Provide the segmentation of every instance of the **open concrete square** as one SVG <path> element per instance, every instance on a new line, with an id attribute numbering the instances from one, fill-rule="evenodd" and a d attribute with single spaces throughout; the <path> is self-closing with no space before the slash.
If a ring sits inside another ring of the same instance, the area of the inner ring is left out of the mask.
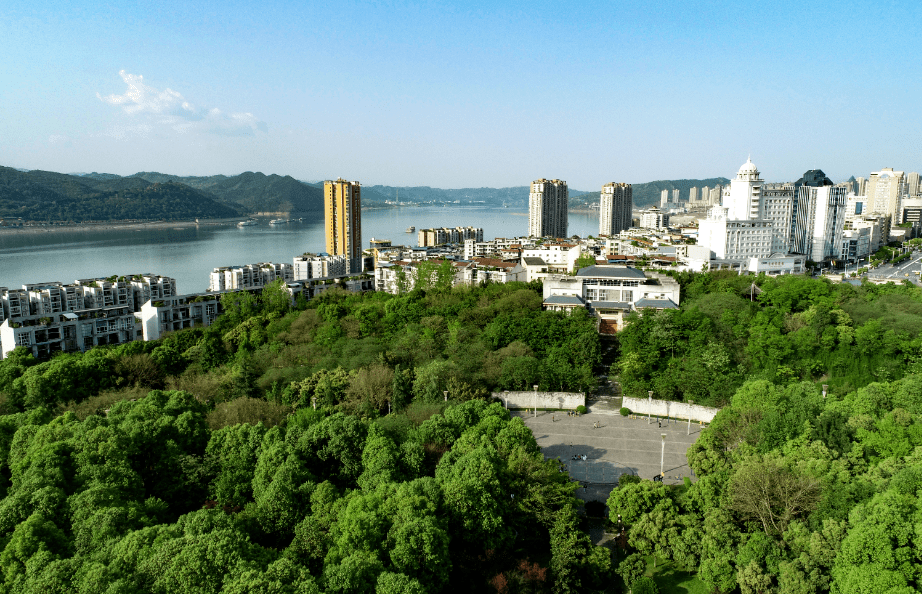
<path id="1" fill-rule="evenodd" d="M 693 421 L 689 429 L 688 421 L 622 417 L 617 411 L 600 408 L 579 416 L 568 416 L 565 411 L 539 411 L 535 417 L 533 412 L 515 411 L 531 429 L 546 459 L 556 458 L 565 464 L 572 479 L 585 485 L 577 494 L 581 499 L 605 501 L 621 474 L 628 473 L 649 480 L 660 473 L 661 453 L 666 484 L 680 484 L 685 476 L 695 480 L 686 460 L 686 452 L 705 428 Z M 664 454 L 662 450 L 662 434 L 666 434 Z"/>

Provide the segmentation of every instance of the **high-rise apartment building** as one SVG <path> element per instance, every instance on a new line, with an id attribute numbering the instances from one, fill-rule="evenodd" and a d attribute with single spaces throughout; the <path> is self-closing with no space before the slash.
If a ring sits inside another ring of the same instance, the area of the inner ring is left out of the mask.
<path id="1" fill-rule="evenodd" d="M 548 180 L 543 178 L 532 182 L 529 197 L 529 222 L 528 235 L 534 237 L 566 237 L 568 226 L 568 188 L 566 182 L 558 179 Z"/>
<path id="2" fill-rule="evenodd" d="M 678 189 L 673 189 L 672 192 L 672 202 L 676 205 L 678 205 L 681 201 L 680 190 Z"/>
<path id="3" fill-rule="evenodd" d="M 349 274 L 362 272 L 361 207 L 361 187 L 359 181 L 350 182 L 340 178 L 334 181 L 324 180 L 324 198 L 327 252 L 331 255 L 346 255 L 349 261 Z"/>
<path id="4" fill-rule="evenodd" d="M 666 208 L 668 204 L 669 200 L 669 189 L 665 189 L 661 191 L 660 208 Z"/>
<path id="5" fill-rule="evenodd" d="M 698 187 L 692 187 L 689 191 L 689 205 L 694 207 L 698 201 Z"/>
<path id="6" fill-rule="evenodd" d="M 855 187 L 854 191 L 857 196 L 867 196 L 867 182 L 866 178 L 858 177 L 855 181 Z"/>
<path id="7" fill-rule="evenodd" d="M 761 218 L 772 221 L 772 253 L 788 253 L 790 242 L 790 223 L 794 193 L 794 187 L 791 183 L 781 184 L 766 183 L 761 186 Z"/>
<path id="8" fill-rule="evenodd" d="M 906 175 L 906 193 L 911 197 L 919 196 L 922 192 L 920 192 L 920 174 L 916 172 L 911 172 Z"/>
<path id="9" fill-rule="evenodd" d="M 641 211 L 640 220 L 640 226 L 641 228 L 662 230 L 667 228 L 669 224 L 669 214 L 662 211 L 655 207 L 654 207 Z"/>
<path id="10" fill-rule="evenodd" d="M 618 183 L 613 182 L 603 185 L 600 194 L 600 219 L 599 234 L 603 236 L 613 236 L 631 227 L 633 206 L 632 197 L 632 185 L 625 183 Z"/>
<path id="11" fill-rule="evenodd" d="M 711 206 L 717 206 L 721 204 L 721 196 L 723 192 L 723 187 L 719 185 L 709 189 L 708 204 Z"/>
<path id="12" fill-rule="evenodd" d="M 891 168 L 882 168 L 879 172 L 871 172 L 867 184 L 867 195 L 872 208 L 877 213 L 889 215 L 894 222 L 899 220 L 899 207 L 900 199 L 905 191 L 904 186 L 905 182 L 904 171 L 895 171 Z"/>

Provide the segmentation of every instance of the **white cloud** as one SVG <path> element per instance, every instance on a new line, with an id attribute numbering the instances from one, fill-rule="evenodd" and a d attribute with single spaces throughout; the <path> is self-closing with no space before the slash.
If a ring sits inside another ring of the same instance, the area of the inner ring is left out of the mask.
<path id="1" fill-rule="evenodd" d="M 267 123 L 258 120 L 252 113 L 226 113 L 217 108 L 198 107 L 184 98 L 182 94 L 169 88 L 160 91 L 144 82 L 143 76 L 128 73 L 121 69 L 119 74 L 128 87 L 124 94 L 103 96 L 97 92 L 97 97 L 102 101 L 114 106 L 120 106 L 126 114 L 139 118 L 145 118 L 154 123 L 167 126 L 180 133 L 193 132 L 203 132 L 226 136 L 252 136 L 259 132 L 267 133 Z M 149 131 L 151 127 L 141 123 L 139 130 Z"/>

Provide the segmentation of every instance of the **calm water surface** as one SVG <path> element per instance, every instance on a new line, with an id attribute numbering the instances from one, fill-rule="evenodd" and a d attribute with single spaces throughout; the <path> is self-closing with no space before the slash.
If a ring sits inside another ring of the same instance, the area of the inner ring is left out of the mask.
<path id="1" fill-rule="evenodd" d="M 0 233 L 0 286 L 19 287 L 23 284 L 53 281 L 70 282 L 76 279 L 140 273 L 151 273 L 175 277 L 180 294 L 207 290 L 209 274 L 214 267 L 245 264 L 266 261 L 290 263 L 295 255 L 326 250 L 322 218 L 271 227 L 265 218 L 259 220 L 259 225 L 239 228 L 234 225 L 152 229 L 119 229 L 17 234 Z M 362 214 L 362 231 L 364 246 L 372 238 L 392 240 L 394 244 L 416 245 L 417 234 L 405 234 L 406 227 L 483 226 L 485 239 L 523 235 L 527 232 L 527 212 L 518 209 L 466 206 L 364 210 Z M 584 236 L 598 233 L 598 214 L 570 212 L 569 217 L 569 234 Z"/>

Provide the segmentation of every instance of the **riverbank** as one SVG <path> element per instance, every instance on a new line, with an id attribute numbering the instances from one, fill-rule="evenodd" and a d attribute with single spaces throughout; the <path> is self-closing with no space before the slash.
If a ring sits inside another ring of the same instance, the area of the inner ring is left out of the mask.
<path id="1" fill-rule="evenodd" d="M 213 219 L 162 221 L 134 222 L 120 222 L 116 221 L 95 223 L 84 223 L 68 225 L 35 225 L 15 227 L 0 227 L 0 234 L 35 234 L 69 232 L 95 232 L 107 230 L 133 230 L 200 227 L 211 226 L 222 226 L 235 224 L 241 220 L 240 218 L 229 218 L 225 219 Z"/>

